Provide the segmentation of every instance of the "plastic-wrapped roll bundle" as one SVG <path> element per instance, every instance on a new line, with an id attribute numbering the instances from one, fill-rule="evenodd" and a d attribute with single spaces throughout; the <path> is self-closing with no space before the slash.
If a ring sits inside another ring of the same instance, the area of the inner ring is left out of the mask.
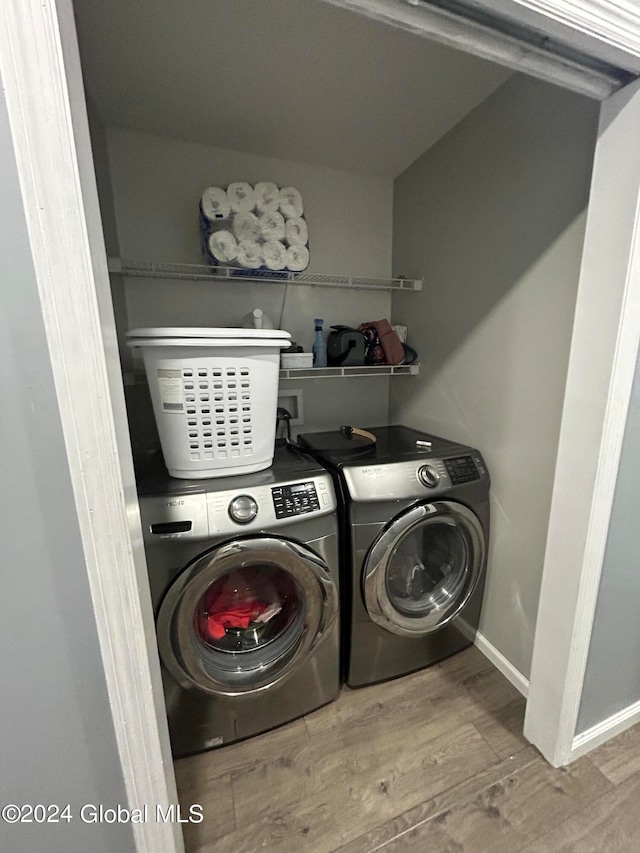
<path id="1" fill-rule="evenodd" d="M 244 213 L 254 211 L 256 204 L 256 197 L 253 189 L 247 182 L 237 182 L 229 184 L 227 191 L 227 195 L 229 200 L 231 211 L 235 213 Z"/>
<path id="2" fill-rule="evenodd" d="M 280 202 L 280 192 L 276 184 L 269 182 L 258 182 L 254 188 L 256 203 L 256 208 L 258 213 L 273 212 L 278 210 Z"/>
<path id="3" fill-rule="evenodd" d="M 223 230 L 213 232 L 209 237 L 208 242 L 208 248 L 211 255 L 216 261 L 223 264 L 232 262 L 236 259 L 238 251 L 238 246 L 235 237 L 229 231 Z"/>
<path id="4" fill-rule="evenodd" d="M 201 201 L 201 208 L 203 216 L 210 222 L 228 218 L 230 214 L 231 208 L 228 196 L 226 191 L 219 187 L 209 187 L 204 191 Z"/>
<path id="5" fill-rule="evenodd" d="M 199 205 L 199 220 L 200 242 L 203 254 L 208 260 L 212 259 L 209 251 L 208 242 L 211 231 L 211 223 L 205 216 L 202 209 L 202 202 Z"/>
<path id="6" fill-rule="evenodd" d="M 308 267 L 310 259 L 309 251 L 306 246 L 291 245 L 287 250 L 287 256 L 286 267 L 291 271 L 296 272 L 300 272 L 304 270 Z"/>
<path id="7" fill-rule="evenodd" d="M 280 190 L 280 202 L 279 207 L 280 211 L 286 219 L 297 217 L 301 217 L 303 213 L 303 206 L 302 197 L 299 191 L 293 187 L 285 187 Z"/>
<path id="8" fill-rule="evenodd" d="M 272 240 L 281 241 L 285 239 L 285 221 L 283 217 L 278 211 L 262 213 L 259 218 L 260 233 L 264 241 L 267 242 Z"/>
<path id="9" fill-rule="evenodd" d="M 289 245 L 304 246 L 308 243 L 308 229 L 305 220 L 299 216 L 286 220 L 286 240 Z"/>
<path id="10" fill-rule="evenodd" d="M 252 213 L 248 212 L 235 214 L 232 220 L 233 233 L 238 241 L 250 241 L 255 242 L 261 237 L 261 227 L 257 216 Z"/>
<path id="11" fill-rule="evenodd" d="M 258 242 L 247 240 L 241 240 L 238 245 L 237 262 L 243 267 L 249 269 L 257 269 L 261 267 L 263 261 L 262 248 Z"/>
<path id="12" fill-rule="evenodd" d="M 287 248 L 279 241 L 274 240 L 266 242 L 262 247 L 262 250 L 264 262 L 268 269 L 276 271 L 285 269 L 287 262 Z"/>

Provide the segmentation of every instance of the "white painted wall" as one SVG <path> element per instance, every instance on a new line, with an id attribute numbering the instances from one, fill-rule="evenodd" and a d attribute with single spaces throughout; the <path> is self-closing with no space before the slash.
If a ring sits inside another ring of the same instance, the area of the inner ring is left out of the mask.
<path id="1" fill-rule="evenodd" d="M 391 276 L 392 228 L 392 181 L 268 158 L 110 127 L 107 136 L 119 245 L 123 259 L 202 263 L 198 225 L 198 202 L 203 190 L 211 184 L 225 185 L 234 180 L 271 180 L 280 185 L 295 185 L 302 193 L 310 235 L 311 271 L 379 277 Z M 277 324 L 282 310 L 285 288 L 283 284 L 218 283 L 140 279 L 126 281 L 127 310 L 130 326 L 235 326 L 254 307 L 262 307 Z M 326 329 L 337 322 L 349 325 L 390 316 L 390 293 L 289 286 L 281 325 L 308 351 L 313 343 L 313 318 L 324 317 Z M 303 383 L 304 430 L 334 427 L 346 422 L 377 424 L 387 422 L 389 379 L 377 378 L 360 380 L 332 379 Z"/>
<path id="2" fill-rule="evenodd" d="M 391 386 L 391 419 L 475 445 L 485 454 L 492 476 L 492 532 L 487 587 L 480 631 L 525 678 L 529 673 L 585 222 L 585 216 L 599 105 L 534 79 L 519 76 L 511 79 L 396 180 L 394 208 L 394 267 L 407 276 L 425 276 L 425 290 L 411 301 L 408 295 L 394 296 L 394 317 L 410 326 L 410 339 L 419 352 L 422 366 L 419 384 L 403 378 Z"/>

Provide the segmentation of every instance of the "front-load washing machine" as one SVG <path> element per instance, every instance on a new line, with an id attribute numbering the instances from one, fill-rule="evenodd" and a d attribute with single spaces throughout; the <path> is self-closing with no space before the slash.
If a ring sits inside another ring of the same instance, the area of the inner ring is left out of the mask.
<path id="1" fill-rule="evenodd" d="M 489 474 L 479 450 L 401 426 L 369 429 L 377 442 L 348 431 L 299 435 L 299 443 L 332 471 L 342 507 L 343 619 L 344 672 L 346 682 L 353 688 L 385 680 L 431 665 L 472 644 L 478 624 L 484 586 L 489 532 Z"/>
<path id="2" fill-rule="evenodd" d="M 175 758 L 252 736 L 301 716 L 335 699 L 339 690 L 339 604 L 337 503 L 330 475 L 315 460 L 290 448 L 278 447 L 271 469 L 253 474 L 208 480 L 177 480 L 168 476 L 162 464 L 139 477 L 140 508 L 157 632 L 171 740 Z"/>

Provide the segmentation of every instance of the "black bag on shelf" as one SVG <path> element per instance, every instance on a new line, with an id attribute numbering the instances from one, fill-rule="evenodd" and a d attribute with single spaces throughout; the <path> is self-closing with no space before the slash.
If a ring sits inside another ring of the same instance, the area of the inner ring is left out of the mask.
<path id="1" fill-rule="evenodd" d="M 365 362 L 365 338 L 362 332 L 346 326 L 337 325 L 330 327 L 334 330 L 330 332 L 327 341 L 327 361 L 329 366 L 362 366 Z"/>

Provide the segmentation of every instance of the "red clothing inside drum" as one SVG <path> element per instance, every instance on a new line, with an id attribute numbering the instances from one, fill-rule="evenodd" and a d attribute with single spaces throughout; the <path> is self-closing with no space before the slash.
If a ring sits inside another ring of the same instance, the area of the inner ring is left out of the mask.
<path id="1" fill-rule="evenodd" d="M 256 596 L 252 591 L 254 578 L 247 573 L 234 572 L 212 585 L 206 593 L 204 613 L 199 614 L 199 624 L 200 632 L 203 636 L 218 640 L 224 637 L 227 628 L 236 628 L 245 629 L 266 610 L 269 604 Z"/>

